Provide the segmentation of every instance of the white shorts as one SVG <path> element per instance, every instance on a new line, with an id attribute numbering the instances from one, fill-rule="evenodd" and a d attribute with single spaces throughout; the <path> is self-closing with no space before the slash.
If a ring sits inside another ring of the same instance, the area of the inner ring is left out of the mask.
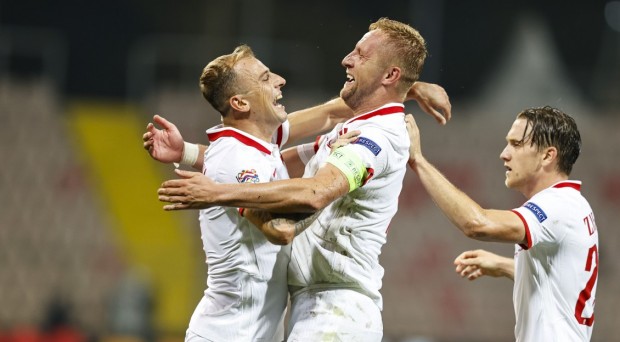
<path id="1" fill-rule="evenodd" d="M 317 341 L 334 342 L 339 341 L 348 342 L 352 341 L 367 342 L 381 342 L 383 331 L 381 312 L 373 300 L 367 296 L 355 291 L 347 289 L 314 289 L 301 292 L 291 299 L 291 315 L 288 330 L 289 330 L 287 342 L 300 342 Z"/>

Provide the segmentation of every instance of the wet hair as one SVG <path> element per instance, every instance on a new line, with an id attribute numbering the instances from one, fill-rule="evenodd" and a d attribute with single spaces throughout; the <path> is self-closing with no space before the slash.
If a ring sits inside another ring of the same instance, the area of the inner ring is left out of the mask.
<path id="1" fill-rule="evenodd" d="M 569 176 L 573 166 L 579 156 L 581 148 L 581 137 L 574 119 L 560 110 L 549 106 L 545 106 L 526 109 L 517 115 L 517 118 L 526 120 L 526 126 L 522 140 L 523 143 L 530 141 L 531 146 L 536 146 L 537 150 L 541 151 L 546 148 L 551 147 L 555 147 L 558 151 L 558 159 L 557 170 Z M 532 129 L 528 133 L 528 126 Z"/>
<path id="2" fill-rule="evenodd" d="M 230 109 L 229 99 L 238 92 L 236 81 L 238 76 L 233 67 L 241 60 L 247 58 L 254 57 L 254 53 L 248 45 L 239 45 L 232 53 L 218 57 L 205 66 L 200 77 L 199 85 L 204 98 L 224 117 Z"/>
<path id="3" fill-rule="evenodd" d="M 401 82 L 404 88 L 408 89 L 418 80 L 427 55 L 427 52 L 425 40 L 417 30 L 406 24 L 383 17 L 373 23 L 369 27 L 369 31 L 379 29 L 388 36 L 388 43 L 392 49 L 392 54 L 394 61 L 402 69 Z"/>

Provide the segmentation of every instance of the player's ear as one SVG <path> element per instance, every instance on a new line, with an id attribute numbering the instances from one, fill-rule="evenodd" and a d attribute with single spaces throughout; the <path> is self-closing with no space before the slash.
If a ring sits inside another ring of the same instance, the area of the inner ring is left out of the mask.
<path id="1" fill-rule="evenodd" d="M 545 149 L 542 156 L 543 158 L 543 163 L 548 164 L 550 164 L 554 162 L 557 162 L 558 152 L 556 147 L 551 146 Z"/>
<path id="2" fill-rule="evenodd" d="M 230 98 L 229 103 L 232 109 L 236 111 L 243 112 L 248 112 L 250 109 L 250 104 L 248 100 L 244 99 L 242 95 L 235 95 Z"/>
<path id="3" fill-rule="evenodd" d="M 385 84 L 398 82 L 397 81 L 400 79 L 401 75 L 401 70 L 400 68 L 395 66 L 390 66 L 392 67 L 389 67 L 386 73 L 383 81 Z"/>

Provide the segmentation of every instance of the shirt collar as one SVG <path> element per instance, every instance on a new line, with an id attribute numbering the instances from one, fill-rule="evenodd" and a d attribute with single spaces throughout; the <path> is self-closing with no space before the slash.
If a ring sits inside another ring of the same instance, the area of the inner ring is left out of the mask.
<path id="1" fill-rule="evenodd" d="M 581 181 L 577 181 L 567 180 L 565 181 L 561 181 L 557 183 L 552 186 L 554 188 L 562 188 L 569 187 L 579 191 L 581 190 Z"/>
<path id="2" fill-rule="evenodd" d="M 233 138 L 237 140 L 243 144 L 254 148 L 266 154 L 271 155 L 273 146 L 269 143 L 265 142 L 260 139 L 240 130 L 233 127 L 218 125 L 206 131 L 209 141 L 212 143 L 219 139 L 223 137 L 229 137 Z"/>
<path id="3" fill-rule="evenodd" d="M 346 121 L 345 125 L 355 121 L 366 120 L 376 116 L 379 116 L 400 113 L 404 113 L 404 105 L 401 103 L 389 103 L 371 111 L 354 117 Z"/>

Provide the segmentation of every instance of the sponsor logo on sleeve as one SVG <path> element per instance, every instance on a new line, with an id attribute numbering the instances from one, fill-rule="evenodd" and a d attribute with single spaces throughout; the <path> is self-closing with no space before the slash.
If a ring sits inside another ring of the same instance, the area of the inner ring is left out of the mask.
<path id="1" fill-rule="evenodd" d="M 545 213 L 539 206 L 532 202 L 527 202 L 522 206 L 530 210 L 537 218 L 540 223 L 541 223 L 547 219 L 547 215 Z"/>
<path id="2" fill-rule="evenodd" d="M 236 175 L 236 178 L 239 183 L 259 183 L 260 181 L 259 177 L 256 170 L 254 169 L 251 169 L 247 170 L 243 170 Z"/>
<path id="3" fill-rule="evenodd" d="M 376 143 L 372 140 L 364 137 L 359 137 L 358 139 L 353 142 L 353 144 L 359 144 L 367 148 L 376 156 L 382 151 L 381 147 Z"/>

